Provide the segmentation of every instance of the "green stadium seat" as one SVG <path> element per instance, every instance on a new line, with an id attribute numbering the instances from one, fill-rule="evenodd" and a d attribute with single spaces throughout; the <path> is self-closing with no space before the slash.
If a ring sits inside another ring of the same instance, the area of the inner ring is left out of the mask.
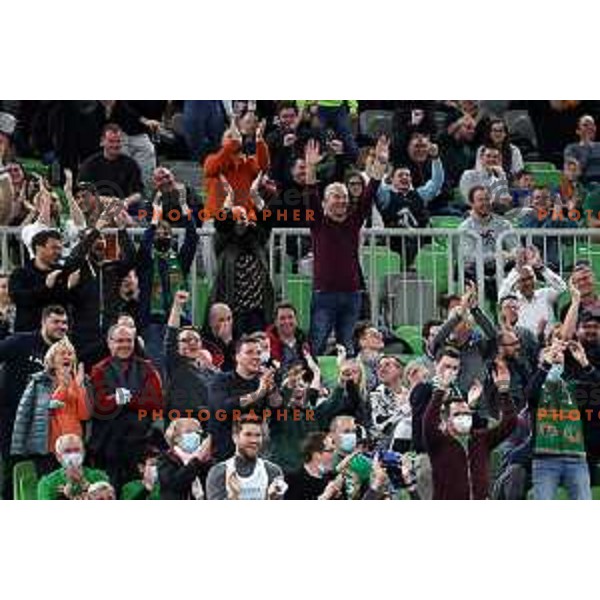
<path id="1" fill-rule="evenodd" d="M 13 470 L 13 494 L 15 500 L 37 500 L 37 489 L 38 479 L 34 463 L 30 461 L 24 461 L 16 464 Z"/>
<path id="2" fill-rule="evenodd" d="M 196 303 L 195 308 L 194 323 L 198 326 L 202 327 L 205 324 L 210 296 L 210 286 L 209 281 L 203 278 L 199 278 L 197 282 L 196 295 Z"/>
<path id="3" fill-rule="evenodd" d="M 524 166 L 526 170 L 533 172 L 536 171 L 557 171 L 556 167 L 553 163 L 547 162 L 527 162 Z"/>
<path id="4" fill-rule="evenodd" d="M 363 269 L 365 273 L 374 272 L 377 281 L 382 282 L 385 276 L 391 274 L 396 274 L 402 272 L 402 264 L 401 257 L 396 253 L 386 247 L 376 247 L 364 246 L 361 251 Z M 371 272 L 371 261 L 374 260 L 374 270 Z"/>
<path id="5" fill-rule="evenodd" d="M 287 283 L 287 300 L 291 302 L 297 310 L 298 316 L 298 322 L 300 327 L 304 332 L 308 332 L 310 327 L 310 317 L 312 286 L 312 278 L 301 276 L 289 276 Z"/>
<path id="6" fill-rule="evenodd" d="M 445 229 L 457 229 L 462 222 L 462 220 L 460 217 L 450 216 L 432 216 L 430 219 L 430 227 L 434 228 Z"/>
<path id="7" fill-rule="evenodd" d="M 551 187 L 555 187 L 559 185 L 561 180 L 561 172 L 557 170 L 546 170 L 542 171 L 533 171 L 533 177 L 535 185 L 542 185 Z"/>
<path id="8" fill-rule="evenodd" d="M 415 325 L 401 325 L 395 328 L 394 333 L 401 339 L 409 345 L 413 355 L 421 355 L 424 351 L 420 327 Z"/>
<path id="9" fill-rule="evenodd" d="M 333 387 L 337 384 L 338 376 L 337 356 L 318 356 L 318 363 L 321 370 L 322 381 L 329 388 Z"/>
<path id="10" fill-rule="evenodd" d="M 432 248 L 424 248 L 420 250 L 415 260 L 415 264 L 418 275 L 425 280 L 434 282 L 437 294 L 446 293 L 448 289 L 448 255 L 446 250 L 439 246 Z"/>

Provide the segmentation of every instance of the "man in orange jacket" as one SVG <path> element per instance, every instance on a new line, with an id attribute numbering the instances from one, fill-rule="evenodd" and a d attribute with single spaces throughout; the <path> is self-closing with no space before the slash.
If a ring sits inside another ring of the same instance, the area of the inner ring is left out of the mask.
<path id="1" fill-rule="evenodd" d="M 253 182 L 260 172 L 266 172 L 269 166 L 269 152 L 268 147 L 263 138 L 265 125 L 264 121 L 257 125 L 255 115 L 249 112 L 239 119 L 239 128 L 234 119 L 229 129 L 224 133 L 222 147 L 219 151 L 208 156 L 204 164 L 204 175 L 206 183 L 207 197 L 205 208 L 209 215 L 214 216 L 222 207 L 227 194 L 226 186 L 222 181 L 223 177 L 232 188 L 234 195 L 233 204 L 245 207 L 249 215 L 254 215 L 254 203 L 250 197 L 250 188 Z"/>

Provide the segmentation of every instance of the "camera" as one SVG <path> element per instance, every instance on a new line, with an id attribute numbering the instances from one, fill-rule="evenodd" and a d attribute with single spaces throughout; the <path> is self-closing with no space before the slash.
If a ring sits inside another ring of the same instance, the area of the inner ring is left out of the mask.
<path id="1" fill-rule="evenodd" d="M 383 450 L 378 452 L 377 456 L 388 477 L 393 488 L 397 489 L 405 485 L 402 470 L 402 457 L 401 453 L 389 450 Z"/>

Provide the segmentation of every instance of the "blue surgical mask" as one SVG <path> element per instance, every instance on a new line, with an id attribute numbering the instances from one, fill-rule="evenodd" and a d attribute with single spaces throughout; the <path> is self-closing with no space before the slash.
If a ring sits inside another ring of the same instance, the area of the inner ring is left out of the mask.
<path id="1" fill-rule="evenodd" d="M 357 439 L 356 432 L 348 433 L 341 434 L 340 439 L 340 449 L 346 453 L 350 453 L 354 451 L 356 446 Z"/>
<path id="2" fill-rule="evenodd" d="M 188 432 L 181 435 L 179 443 L 180 448 L 189 454 L 193 453 L 197 450 L 200 445 L 201 440 L 200 435 L 196 432 Z"/>
<path id="3" fill-rule="evenodd" d="M 557 382 L 561 379 L 564 369 L 564 364 L 553 364 L 548 372 L 547 376 L 546 381 L 553 382 Z"/>

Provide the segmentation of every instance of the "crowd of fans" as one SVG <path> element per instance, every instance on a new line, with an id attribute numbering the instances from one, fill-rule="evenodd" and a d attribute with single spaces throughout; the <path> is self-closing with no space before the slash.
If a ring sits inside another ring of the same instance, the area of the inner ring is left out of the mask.
<path id="1" fill-rule="evenodd" d="M 518 228 L 598 227 L 600 143 L 595 140 L 600 103 L 579 101 L 497 102 L 457 101 L 326 101 L 108 101 L 2 102 L 0 114 L 0 225 L 15 228 L 2 246 L 2 263 L 12 267 L 0 275 L 0 446 L 3 498 L 12 498 L 26 463 L 32 469 L 38 499 L 526 499 L 552 499 L 562 486 L 570 499 L 589 499 L 600 482 L 600 303 L 592 264 L 575 261 L 567 281 L 557 273 L 562 245 L 556 237 L 521 244 Z M 365 317 L 366 285 L 360 262 L 361 229 L 373 226 L 414 230 L 390 250 L 403 253 L 403 269 L 410 269 L 419 249 L 415 233 L 429 228 L 432 215 L 462 218 L 459 229 L 474 232 L 482 241 L 486 297 L 477 297 L 476 247 L 471 237 L 464 236 L 466 283 L 463 294 L 445 297 L 445 317 L 424 323 L 422 355 L 407 358 L 388 351 L 386 334 Z M 272 228 L 309 227 L 311 244 L 293 238 L 284 250 L 293 273 L 311 260 L 313 283 L 309 331 L 301 331 L 297 307 L 275 293 L 270 273 L 287 267 L 270 263 L 269 244 Z M 203 249 L 198 231 L 209 229 L 217 269 L 204 322 L 192 324 L 193 269 Z M 536 185 L 527 165 L 531 160 L 550 162 L 562 170 L 556 185 Z M 505 115 L 508 109 L 526 110 L 535 136 L 511 135 Z M 176 177 L 161 159 L 195 161 L 202 185 Z M 380 109 L 394 115 L 385 132 L 369 128 L 363 115 Z M 507 269 L 497 287 L 497 239 L 502 233 Z M 326 379 L 320 356 L 336 355 L 336 376 Z M 41 172 L 26 165 L 33 155 L 45 166 Z M 144 230 L 138 243 L 130 229 Z M 557 303 L 568 296 L 560 315 Z"/>

